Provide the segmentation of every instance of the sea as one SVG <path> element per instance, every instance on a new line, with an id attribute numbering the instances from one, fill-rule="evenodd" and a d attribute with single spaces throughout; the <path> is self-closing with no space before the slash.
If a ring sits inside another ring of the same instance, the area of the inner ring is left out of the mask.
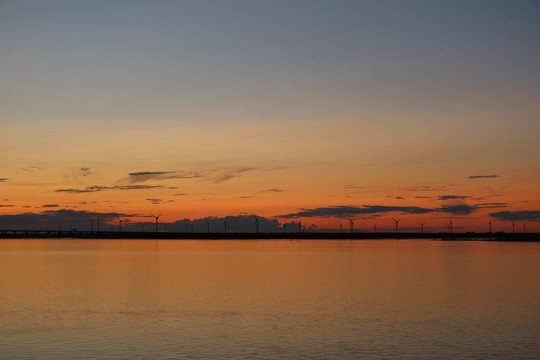
<path id="1" fill-rule="evenodd" d="M 179 240 L 27 239 L 0 239 L 0 359 L 540 359 L 540 242 L 526 242 L 411 240 Z"/>

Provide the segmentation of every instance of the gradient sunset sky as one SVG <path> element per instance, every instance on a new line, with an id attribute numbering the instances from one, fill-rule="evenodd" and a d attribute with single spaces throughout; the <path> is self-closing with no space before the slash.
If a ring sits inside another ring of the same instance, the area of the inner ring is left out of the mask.
<path id="1" fill-rule="evenodd" d="M 298 220 L 324 228 L 348 227 L 347 215 L 354 219 L 357 231 L 394 229 L 392 218 L 400 218 L 403 231 L 415 231 L 423 221 L 427 230 L 444 232 L 451 217 L 456 231 L 486 231 L 491 220 L 495 230 L 512 231 L 511 219 L 520 231 L 526 222 L 528 231 L 540 231 L 540 2 L 531 0 L 399 1 L 236 0 L 226 1 L 92 1 L 0 0 L 0 218 L 62 211 L 129 215 L 132 222 L 149 220 L 150 212 L 163 214 L 160 221 L 253 214 L 285 222 Z"/>

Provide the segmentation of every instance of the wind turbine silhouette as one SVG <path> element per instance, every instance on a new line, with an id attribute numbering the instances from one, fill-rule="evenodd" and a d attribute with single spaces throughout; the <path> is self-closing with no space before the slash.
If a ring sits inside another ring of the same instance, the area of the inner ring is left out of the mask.
<path id="1" fill-rule="evenodd" d="M 399 222 L 401 219 L 402 218 L 397 219 L 393 219 L 392 217 L 392 219 L 395 223 L 396 234 L 397 233 L 399 232 Z"/>
<path id="2" fill-rule="evenodd" d="M 452 218 L 449 218 L 448 228 L 449 232 L 449 233 L 453 233 L 453 225 Z"/>
<path id="3" fill-rule="evenodd" d="M 488 222 L 489 226 L 489 233 L 492 233 L 492 221 L 491 220 Z"/>
<path id="4" fill-rule="evenodd" d="M 155 231 L 158 232 L 158 220 L 161 215 L 162 214 L 156 215 L 155 216 L 152 212 L 151 214 L 155 219 Z"/>
<path id="5" fill-rule="evenodd" d="M 349 220 L 350 228 L 350 233 L 353 233 L 354 231 L 354 221 L 351 217 L 347 216 L 348 220 Z"/>
<path id="6" fill-rule="evenodd" d="M 259 219 L 256 215 L 255 217 L 255 232 L 258 233 L 259 231 Z"/>
<path id="7" fill-rule="evenodd" d="M 424 226 L 425 222 L 418 224 L 421 225 L 421 233 L 424 233 Z"/>

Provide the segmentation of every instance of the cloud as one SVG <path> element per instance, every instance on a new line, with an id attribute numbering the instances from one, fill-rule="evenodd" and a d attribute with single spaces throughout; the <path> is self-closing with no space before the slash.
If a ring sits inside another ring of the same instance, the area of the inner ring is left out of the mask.
<path id="1" fill-rule="evenodd" d="M 472 175 L 467 177 L 469 179 L 480 179 L 493 178 L 497 178 L 501 176 L 497 175 Z"/>
<path id="2" fill-rule="evenodd" d="M 443 196 L 439 196 L 437 200 L 448 200 L 461 199 L 465 199 L 469 198 L 469 196 L 451 195 L 441 195 Z"/>
<path id="3" fill-rule="evenodd" d="M 477 208 L 476 206 L 464 204 L 459 204 L 461 205 L 445 205 L 438 209 L 436 211 L 443 212 L 458 215 L 468 215 L 475 211 Z"/>
<path id="4" fill-rule="evenodd" d="M 55 192 L 78 193 L 90 193 L 111 190 L 137 190 L 146 189 L 161 188 L 164 186 L 156 185 L 126 185 L 122 186 L 93 186 L 87 187 L 83 189 L 72 189 L 74 188 L 66 189 L 59 189 L 55 190 Z"/>
<path id="5" fill-rule="evenodd" d="M 44 204 L 46 205 L 42 205 L 41 208 L 55 208 L 60 206 L 56 204 Z"/>
<path id="6" fill-rule="evenodd" d="M 391 206 L 369 205 L 365 205 L 361 207 L 351 206 L 340 206 L 324 207 L 312 209 L 304 209 L 298 212 L 279 216 L 281 218 L 315 217 L 343 217 L 352 215 L 375 214 L 380 213 L 397 212 L 415 214 L 420 214 L 432 212 L 435 210 L 412 206 Z"/>
<path id="7" fill-rule="evenodd" d="M 198 173 L 190 171 L 158 171 L 154 172 L 150 171 L 144 171 L 140 172 L 133 172 L 128 174 L 127 181 L 131 183 L 136 183 L 145 182 L 149 180 L 154 180 L 177 179 L 184 179 L 197 178 L 201 177 Z"/>
<path id="8" fill-rule="evenodd" d="M 14 205 L 8 204 L 0 204 L 0 208 L 14 207 L 12 206 Z"/>
<path id="9" fill-rule="evenodd" d="M 79 169 L 81 173 L 82 176 L 87 176 L 90 172 L 90 168 L 86 167 L 83 167 Z"/>
<path id="10" fill-rule="evenodd" d="M 47 228 L 54 229 L 61 229 L 66 230 L 70 228 L 77 228 L 81 230 L 89 230 L 92 223 L 96 224 L 98 217 L 101 224 L 114 221 L 120 217 L 132 217 L 137 215 L 112 212 L 108 213 L 103 213 L 71 210 L 65 209 L 59 210 L 48 210 L 41 213 L 27 213 L 12 215 L 0 215 L 0 228 L 5 229 L 22 229 L 43 230 Z"/>
<path id="11" fill-rule="evenodd" d="M 0 178 L 0 182 L 7 182 L 9 179 L 10 178 Z"/>
<path id="12" fill-rule="evenodd" d="M 476 204 L 474 205 L 478 208 L 500 208 L 507 207 L 507 203 L 478 203 L 480 204 Z"/>
<path id="13" fill-rule="evenodd" d="M 35 171 L 44 170 L 44 168 L 43 167 L 35 166 L 29 166 L 21 169 L 24 171 Z"/>
<path id="14" fill-rule="evenodd" d="M 526 220 L 533 221 L 540 221 L 540 211 L 536 210 L 530 211 L 525 210 L 523 211 L 504 211 L 492 213 L 488 214 L 493 218 L 498 220 L 517 221 L 522 221 Z"/>
<path id="15" fill-rule="evenodd" d="M 405 198 L 401 196 L 396 196 L 395 199 L 402 200 L 406 199 Z"/>
<path id="16" fill-rule="evenodd" d="M 219 183 L 227 181 L 232 179 L 243 173 L 250 171 L 256 170 L 258 168 L 250 167 L 238 167 L 240 168 L 235 168 L 226 170 L 221 174 L 212 180 L 216 183 Z"/>
<path id="17" fill-rule="evenodd" d="M 151 202 L 153 204 L 161 204 L 163 200 L 161 199 L 151 198 L 147 198 L 146 200 Z"/>
<path id="18" fill-rule="evenodd" d="M 350 185 L 345 185 L 344 188 L 347 189 L 364 189 L 364 186 L 360 186 L 349 184 Z"/>
<path id="19" fill-rule="evenodd" d="M 283 230 L 282 225 L 275 219 L 271 219 L 263 217 L 251 215 L 238 215 L 240 216 L 214 217 L 208 217 L 191 220 L 187 219 L 179 220 L 173 223 L 167 224 L 167 230 L 181 232 L 187 231 L 202 232 L 256 232 L 256 222 L 257 220 L 259 232 L 282 232 Z M 153 224 L 148 223 L 150 227 Z"/>
<path id="20" fill-rule="evenodd" d="M 273 188 L 271 189 L 269 189 L 261 191 L 262 192 L 272 192 L 277 193 L 285 191 L 283 189 Z"/>
<path id="21" fill-rule="evenodd" d="M 402 191 L 415 192 L 434 191 L 443 191 L 448 190 L 447 187 L 448 186 L 435 187 L 435 188 L 431 186 L 414 186 L 416 187 L 401 189 Z M 452 186 L 454 185 L 449 185 Z"/>

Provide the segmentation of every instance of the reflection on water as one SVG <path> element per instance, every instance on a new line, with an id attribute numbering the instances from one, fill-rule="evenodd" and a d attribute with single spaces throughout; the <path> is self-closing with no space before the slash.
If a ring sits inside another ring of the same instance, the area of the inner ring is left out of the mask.
<path id="1" fill-rule="evenodd" d="M 460 359 L 497 358 L 530 359 L 540 355 L 540 243 L 411 241 L 297 241 L 267 240 L 259 241 L 75 240 L 1 240 L 0 245 L 0 357 L 12 359 L 107 358 L 151 359 L 182 358 L 218 359 L 289 359 L 293 358 L 318 359 L 341 358 Z"/>

